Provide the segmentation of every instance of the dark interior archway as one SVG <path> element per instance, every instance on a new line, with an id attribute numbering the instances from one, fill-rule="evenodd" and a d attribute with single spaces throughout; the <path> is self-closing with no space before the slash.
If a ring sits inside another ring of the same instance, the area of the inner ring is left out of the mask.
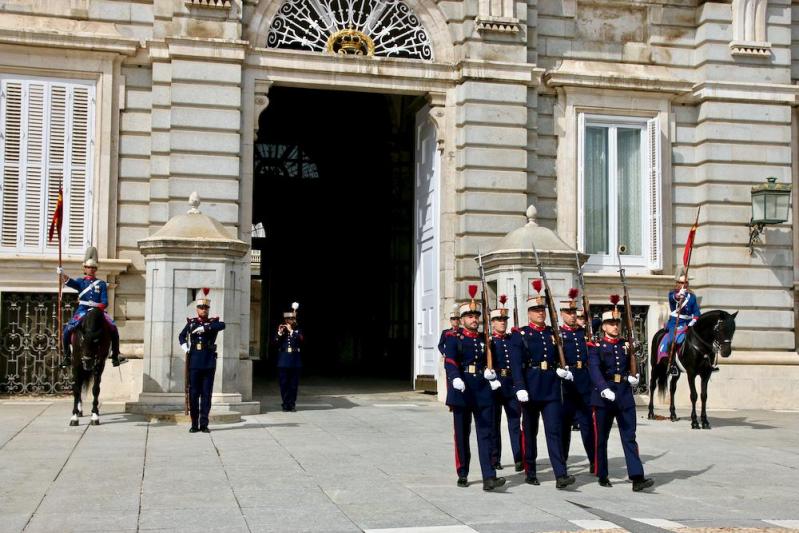
<path id="1" fill-rule="evenodd" d="M 255 145 L 253 223 L 263 223 L 266 236 L 257 243 L 262 250 L 262 341 L 268 342 L 292 300 L 300 303 L 299 320 L 307 341 L 303 356 L 304 374 L 334 377 L 365 376 L 410 380 L 412 369 L 413 165 L 414 97 L 409 96 L 272 87 L 269 94 L 269 105 L 259 118 L 259 130 Z M 256 375 L 270 374 L 274 367 L 274 347 L 269 343 L 265 360 L 256 365 Z"/>

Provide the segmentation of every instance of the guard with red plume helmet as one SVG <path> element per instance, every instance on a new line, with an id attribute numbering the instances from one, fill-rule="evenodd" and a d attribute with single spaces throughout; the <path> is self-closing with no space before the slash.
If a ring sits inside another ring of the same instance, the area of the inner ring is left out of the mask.
<path id="1" fill-rule="evenodd" d="M 454 304 L 451 309 L 449 316 L 450 327 L 441 332 L 438 348 L 439 352 L 443 355 L 444 351 L 446 336 L 455 336 L 459 334 L 461 330 L 460 323 L 460 307 L 458 304 Z"/>
<path id="2" fill-rule="evenodd" d="M 521 471 L 523 467 L 523 461 L 521 431 L 521 407 L 514 393 L 511 372 L 511 362 L 512 336 L 508 330 L 508 310 L 506 306 L 508 299 L 506 295 L 502 293 L 499 297 L 499 308 L 490 311 L 492 332 L 490 338 L 492 353 L 494 357 L 494 370 L 501 385 L 494 393 L 493 442 L 491 461 L 496 469 L 502 469 L 502 426 L 501 421 L 503 409 L 507 420 L 507 424 L 514 464 L 517 472 Z"/>
<path id="3" fill-rule="evenodd" d="M 576 288 L 571 288 L 568 293 L 568 300 L 562 301 L 560 311 L 562 323 L 560 327 L 565 360 L 574 377 L 573 381 L 563 381 L 563 417 L 561 427 L 562 446 L 565 460 L 569 457 L 572 430 L 570 431 L 574 422 L 578 422 L 583 445 L 590 464 L 594 463 L 594 437 L 592 420 L 591 393 L 593 388 L 588 371 L 588 349 L 585 330 L 578 322 L 577 315 L 577 298 L 580 291 Z"/>
<path id="4" fill-rule="evenodd" d="M 589 347 L 589 373 L 593 387 L 591 401 L 594 411 L 593 421 L 596 438 L 596 446 L 594 460 L 594 472 L 598 477 L 600 486 L 607 487 L 612 486 L 608 476 L 607 442 L 615 419 L 618 426 L 624 452 L 628 475 L 632 483 L 632 490 L 637 492 L 653 486 L 653 480 L 645 477 L 636 439 L 636 413 L 633 387 L 638 384 L 639 376 L 631 373 L 631 350 L 620 336 L 620 320 L 621 314 L 618 308 L 619 295 L 613 294 L 610 298 L 613 309 L 602 314 L 602 327 L 603 336 L 597 344 Z"/>
<path id="5" fill-rule="evenodd" d="M 544 309 L 546 308 L 546 302 L 545 297 L 541 295 L 541 291 L 543 287 L 542 279 L 534 279 L 531 283 L 533 290 L 534 288 L 535 293 L 528 296 L 527 302 L 527 306 L 528 310 L 537 308 Z"/>
<path id="6" fill-rule="evenodd" d="M 189 403 L 189 409 L 191 417 L 190 433 L 203 432 L 210 432 L 208 426 L 217 356 L 217 350 L 216 339 L 219 332 L 225 329 L 225 323 L 217 317 L 209 317 L 211 300 L 209 288 L 204 288 L 197 292 L 196 307 L 197 316 L 188 318 L 186 324 L 178 336 L 179 342 L 186 356 L 185 371 L 187 375 Z"/>
<path id="7" fill-rule="evenodd" d="M 457 476 L 457 487 L 468 487 L 470 452 L 469 436 L 473 419 L 476 427 L 478 453 L 484 490 L 490 491 L 505 484 L 505 479 L 497 477 L 491 459 L 493 440 L 494 397 L 489 379 L 484 376 L 488 370 L 488 352 L 484 337 L 478 332 L 481 312 L 479 304 L 475 301 L 477 285 L 468 285 L 468 291 L 471 301 L 461 306 L 460 313 L 462 330 L 454 335 L 446 335 L 444 343 L 444 363 L 447 379 L 447 391 L 446 402 L 453 414 L 454 430 L 455 464 Z"/>

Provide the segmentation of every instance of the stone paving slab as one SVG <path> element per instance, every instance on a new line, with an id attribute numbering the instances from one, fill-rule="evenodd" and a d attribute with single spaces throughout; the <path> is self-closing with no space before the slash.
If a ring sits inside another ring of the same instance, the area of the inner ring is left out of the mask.
<path id="1" fill-rule="evenodd" d="M 520 533 L 588 530 L 649 532 L 678 531 L 799 531 L 799 509 L 796 505 L 795 473 L 799 467 L 799 412 L 749 411 L 719 411 L 710 413 L 713 430 L 690 430 L 690 422 L 649 421 L 639 410 L 638 442 L 647 473 L 657 480 L 653 492 L 636 494 L 627 480 L 617 430 L 613 432 L 609 448 L 612 489 L 601 488 L 587 470 L 587 461 L 575 437 L 568 467 L 579 481 L 568 491 L 556 491 L 542 433 L 539 437 L 538 487 L 527 486 L 511 466 L 499 472 L 510 481 L 504 491 L 485 493 L 481 488 L 476 446 L 473 436 L 470 487 L 455 487 L 451 414 L 432 397 L 408 391 L 356 393 L 309 391 L 295 413 L 282 413 L 277 396 L 269 392 L 261 397 L 265 410 L 238 423 L 212 426 L 211 434 L 188 434 L 186 426 L 152 421 L 123 412 L 122 404 L 102 404 L 101 426 L 89 426 L 85 416 L 78 427 L 67 427 L 71 406 L 66 400 L 0 401 L 0 532 L 136 531 L 309 532 L 462 533 Z"/>

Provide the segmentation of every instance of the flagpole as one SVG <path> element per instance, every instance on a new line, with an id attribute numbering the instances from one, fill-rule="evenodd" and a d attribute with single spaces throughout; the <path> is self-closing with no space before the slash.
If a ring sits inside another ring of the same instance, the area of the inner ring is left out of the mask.
<path id="1" fill-rule="evenodd" d="M 668 361 L 667 366 L 667 373 L 671 367 L 675 354 L 680 323 L 680 311 L 681 307 L 677 301 L 676 310 L 676 319 L 673 337 L 670 344 Z M 688 276 L 693 248 L 693 238 L 691 238 L 689 243 L 686 244 L 687 247 L 690 243 L 690 248 L 684 251 L 684 275 L 687 284 L 688 282 Z M 699 205 L 694 224 L 689 232 L 694 231 L 698 228 L 698 224 L 701 207 Z M 687 252 L 687 257 L 685 257 L 685 252 Z M 687 290 L 686 295 L 684 298 L 687 298 Z"/>

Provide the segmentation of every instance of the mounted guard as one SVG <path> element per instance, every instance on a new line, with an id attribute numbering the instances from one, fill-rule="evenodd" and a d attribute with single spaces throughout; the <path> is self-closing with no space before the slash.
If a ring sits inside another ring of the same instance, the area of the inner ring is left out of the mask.
<path id="1" fill-rule="evenodd" d="M 675 287 L 669 294 L 670 315 L 665 327 L 667 331 L 660 343 L 658 353 L 658 361 L 668 357 L 672 342 L 676 342 L 675 350 L 678 354 L 689 327 L 693 327 L 701 313 L 696 296 L 689 288 L 689 282 L 685 274 L 681 274 L 677 279 Z M 675 376 L 680 373 L 674 357 L 671 361 L 670 373 Z"/>
<path id="2" fill-rule="evenodd" d="M 111 337 L 111 359 L 115 367 L 127 361 L 124 357 L 120 357 L 119 350 L 119 335 L 117 327 L 113 320 L 107 312 L 108 302 L 108 291 L 106 282 L 95 277 L 98 266 L 98 255 L 95 247 L 89 247 L 86 251 L 83 264 L 84 270 L 84 276 L 77 279 L 70 278 L 60 265 L 57 270 L 63 284 L 77 291 L 79 304 L 69 322 L 63 328 L 63 340 L 64 358 L 61 366 L 68 369 L 71 365 L 71 336 L 91 308 L 97 308 L 103 311 L 106 327 Z"/>

